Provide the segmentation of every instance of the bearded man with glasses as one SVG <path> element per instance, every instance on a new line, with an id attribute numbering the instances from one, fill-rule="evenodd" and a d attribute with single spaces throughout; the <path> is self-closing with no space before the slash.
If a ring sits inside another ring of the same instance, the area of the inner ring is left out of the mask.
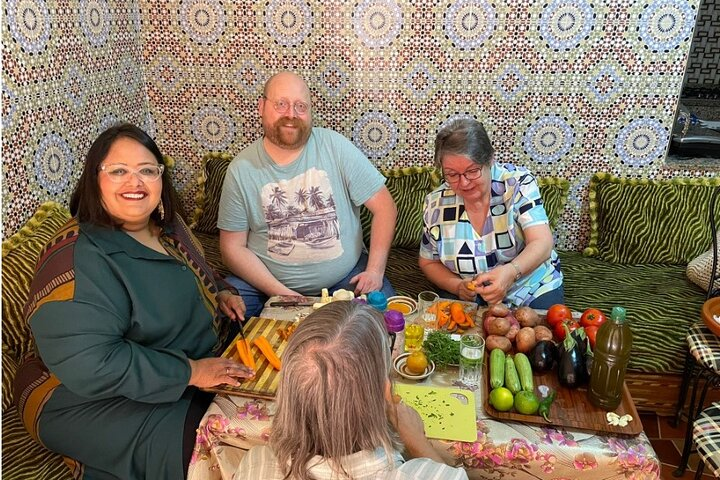
<path id="1" fill-rule="evenodd" d="M 442 172 L 446 182 L 426 197 L 423 217 L 424 229 L 420 249 L 419 266 L 428 279 L 443 291 L 440 296 L 476 302 L 480 305 L 502 303 L 514 306 L 528 305 L 537 309 L 547 309 L 554 304 L 564 304 L 563 278 L 547 216 L 536 180 L 526 168 L 495 162 L 493 146 L 482 124 L 472 119 L 454 120 L 438 133 L 435 144 L 435 164 Z"/>
<path id="2" fill-rule="evenodd" d="M 384 274 L 388 254 L 394 233 L 397 211 L 393 199 L 384 184 L 385 178 L 347 138 L 331 130 L 313 126 L 311 94 L 304 80 L 292 72 L 280 72 L 267 81 L 258 104 L 264 135 L 238 154 L 228 168 L 220 201 L 218 222 L 222 259 L 232 273 L 226 280 L 238 289 L 246 303 L 248 316 L 258 315 L 269 297 L 275 295 L 297 295 L 318 296 L 323 288 L 353 290 L 357 295 L 379 289 L 389 297 L 395 293 Z M 364 204 L 373 215 L 370 246 L 368 252 L 363 245 L 359 211 Z"/>

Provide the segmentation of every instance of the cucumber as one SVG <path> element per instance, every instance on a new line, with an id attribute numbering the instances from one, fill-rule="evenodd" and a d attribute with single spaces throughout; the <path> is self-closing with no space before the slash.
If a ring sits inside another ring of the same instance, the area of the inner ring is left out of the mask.
<path id="1" fill-rule="evenodd" d="M 514 362 L 523 390 L 530 392 L 534 391 L 533 375 L 530 362 L 527 356 L 523 353 L 517 353 L 514 358 Z"/>
<path id="2" fill-rule="evenodd" d="M 502 349 L 496 348 L 491 351 L 490 356 L 490 381 L 491 389 L 502 387 L 504 383 L 505 361 L 505 354 Z"/>
<path id="3" fill-rule="evenodd" d="M 505 386 L 514 394 L 522 390 L 522 386 L 512 357 L 513 356 L 507 355 L 505 359 Z"/>

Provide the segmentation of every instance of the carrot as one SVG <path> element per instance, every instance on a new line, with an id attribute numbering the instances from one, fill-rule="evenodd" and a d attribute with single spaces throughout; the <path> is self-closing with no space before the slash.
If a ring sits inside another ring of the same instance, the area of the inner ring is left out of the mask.
<path id="1" fill-rule="evenodd" d="M 443 310 L 439 310 L 437 316 L 437 322 L 438 328 L 442 328 L 444 326 L 449 322 L 450 318 L 449 314 L 447 313 Z"/>
<path id="2" fill-rule="evenodd" d="M 253 340 L 253 343 L 267 359 L 272 367 L 279 371 L 281 368 L 281 362 L 273 350 L 272 347 L 268 341 L 264 336 L 259 336 Z"/>
<path id="3" fill-rule="evenodd" d="M 249 347 L 249 344 L 247 340 L 242 338 L 237 340 L 236 345 L 237 350 L 240 357 L 241 362 L 246 366 L 255 370 L 256 368 L 255 362 Z"/>
<path id="4" fill-rule="evenodd" d="M 463 306 L 460 303 L 454 302 L 450 306 L 450 316 L 453 321 L 457 324 L 464 324 L 466 320 L 465 313 Z"/>
<path id="5" fill-rule="evenodd" d="M 472 317 L 469 313 L 466 312 L 465 314 L 466 320 L 466 324 L 470 326 L 468 327 L 471 328 L 475 327 L 475 323 Z"/>

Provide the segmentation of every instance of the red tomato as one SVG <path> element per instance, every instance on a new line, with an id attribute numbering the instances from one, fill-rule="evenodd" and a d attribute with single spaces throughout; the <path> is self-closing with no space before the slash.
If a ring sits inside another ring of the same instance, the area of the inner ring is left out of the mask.
<path id="1" fill-rule="evenodd" d="M 572 320 L 568 321 L 563 321 L 555 325 L 553 329 L 554 336 L 559 340 L 557 341 L 563 341 L 566 337 L 566 331 L 564 327 L 566 325 L 571 332 L 580 328 L 580 324 L 577 321 Z"/>
<path id="2" fill-rule="evenodd" d="M 557 304 L 552 306 L 548 309 L 546 317 L 547 321 L 551 328 L 557 327 L 556 325 L 560 324 L 564 321 L 572 320 L 572 312 L 570 308 L 561 304 Z"/>
<path id="3" fill-rule="evenodd" d="M 596 326 L 598 327 L 604 323 L 607 319 L 603 312 L 598 309 L 590 308 L 584 311 L 580 319 L 580 323 L 583 327 Z"/>
<path id="4" fill-rule="evenodd" d="M 593 325 L 584 327 L 585 331 L 586 334 L 590 343 L 591 349 L 593 349 L 594 351 L 596 340 L 596 336 L 600 326 L 596 326 Z"/>

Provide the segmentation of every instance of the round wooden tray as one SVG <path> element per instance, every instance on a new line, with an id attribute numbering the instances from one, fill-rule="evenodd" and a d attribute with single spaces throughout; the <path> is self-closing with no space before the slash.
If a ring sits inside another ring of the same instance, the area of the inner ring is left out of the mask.
<path id="1" fill-rule="evenodd" d="M 720 319 L 720 297 L 716 297 L 710 299 L 705 302 L 702 308 L 702 318 L 707 327 L 716 335 L 720 336 L 720 323 L 714 320 L 714 316 Z"/>

